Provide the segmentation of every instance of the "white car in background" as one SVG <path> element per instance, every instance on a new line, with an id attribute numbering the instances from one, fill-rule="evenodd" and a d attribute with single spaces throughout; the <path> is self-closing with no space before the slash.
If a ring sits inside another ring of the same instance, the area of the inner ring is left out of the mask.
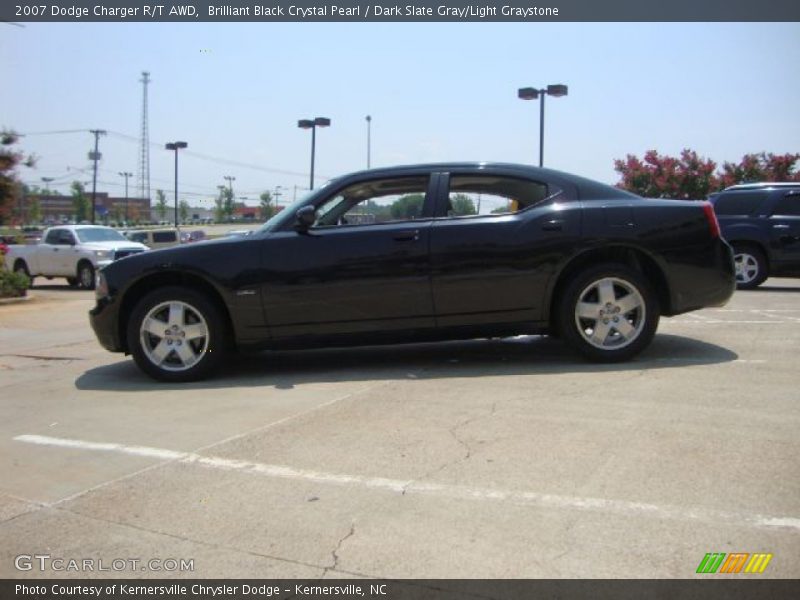
<path id="1" fill-rule="evenodd" d="M 4 259 L 8 269 L 26 274 L 33 281 L 33 277 L 42 276 L 47 278 L 66 277 L 70 286 L 86 289 L 94 289 L 97 270 L 123 257 L 143 252 L 149 249 L 144 244 L 130 241 L 117 231 L 109 227 L 89 225 L 66 225 L 47 229 L 41 241 L 35 245 L 10 245 Z"/>

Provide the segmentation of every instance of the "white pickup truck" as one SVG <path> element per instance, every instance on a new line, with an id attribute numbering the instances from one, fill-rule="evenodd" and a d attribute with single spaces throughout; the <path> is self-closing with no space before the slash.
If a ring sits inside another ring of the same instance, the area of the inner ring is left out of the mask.
<path id="1" fill-rule="evenodd" d="M 88 225 L 67 225 L 50 228 L 46 230 L 41 242 L 33 246 L 17 245 L 10 245 L 5 258 L 7 268 L 17 272 L 25 273 L 32 281 L 35 276 L 54 277 L 66 277 L 70 286 L 91 289 L 95 286 L 96 270 L 122 257 L 147 250 L 147 246 L 129 240 L 117 231 L 109 227 Z"/>

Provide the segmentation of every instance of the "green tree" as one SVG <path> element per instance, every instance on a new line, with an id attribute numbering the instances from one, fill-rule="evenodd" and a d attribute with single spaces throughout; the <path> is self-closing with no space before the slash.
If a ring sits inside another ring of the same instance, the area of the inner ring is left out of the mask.
<path id="1" fill-rule="evenodd" d="M 91 209 L 90 201 L 86 195 L 84 187 L 82 183 L 74 180 L 71 186 L 72 202 L 74 218 L 77 223 L 88 220 Z"/>
<path id="2" fill-rule="evenodd" d="M 223 190 L 226 189 L 222 186 L 219 186 L 219 194 L 215 197 L 214 220 L 218 223 L 222 223 L 225 219 Z"/>
<path id="3" fill-rule="evenodd" d="M 226 187 L 222 189 L 223 203 L 223 212 L 225 220 L 231 220 L 233 216 L 235 208 L 235 203 L 234 196 L 232 191 L 230 187 Z"/>
<path id="4" fill-rule="evenodd" d="M 30 167 L 35 166 L 35 157 L 31 155 L 27 156 L 13 149 L 19 138 L 17 133 L 3 129 L 0 133 L 0 224 L 4 224 L 11 216 L 18 203 L 21 187 L 16 170 L 19 165 Z M 22 215 L 16 215 L 21 219 Z"/>
<path id="5" fill-rule="evenodd" d="M 262 220 L 267 220 L 273 216 L 277 211 L 277 207 L 272 195 L 269 191 L 265 191 L 260 196 L 260 214 Z"/>
<path id="6" fill-rule="evenodd" d="M 40 201 L 38 197 L 34 197 L 29 205 L 27 217 L 29 222 L 33 224 L 39 224 L 42 220 L 42 212 L 41 205 Z"/>
<path id="7" fill-rule="evenodd" d="M 416 218 L 420 216 L 422 212 L 422 208 L 424 201 L 424 194 L 410 194 L 401 197 L 390 206 L 390 213 L 393 219 L 405 219 Z"/>
<path id="8" fill-rule="evenodd" d="M 184 198 L 179 203 L 179 216 L 182 223 L 188 221 L 190 207 L 188 203 Z"/>
<path id="9" fill-rule="evenodd" d="M 452 207 L 453 214 L 458 216 L 473 215 L 477 214 L 477 210 L 471 197 L 465 194 L 455 194 L 450 197 L 450 203 Z"/>
<path id="10" fill-rule="evenodd" d="M 157 200 L 156 205 L 156 210 L 160 221 L 165 221 L 168 207 L 165 194 L 163 190 L 157 188 L 156 192 L 156 196 Z"/>

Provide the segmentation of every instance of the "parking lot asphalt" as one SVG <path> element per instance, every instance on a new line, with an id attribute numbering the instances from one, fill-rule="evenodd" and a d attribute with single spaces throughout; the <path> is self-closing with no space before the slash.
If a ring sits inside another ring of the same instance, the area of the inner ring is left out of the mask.
<path id="1" fill-rule="evenodd" d="M 632 363 L 605 366 L 584 362 L 557 340 L 539 337 L 339 350 L 269 353 L 242 358 L 214 380 L 186 385 L 161 385 L 143 376 L 128 358 L 102 351 L 87 323 L 93 294 L 70 289 L 57 280 L 34 289 L 32 302 L 0 307 L 0 577 L 106 577 L 655 578 L 692 578 L 706 552 L 772 553 L 763 577 L 800 578 L 800 280 L 772 279 L 756 291 L 737 292 L 727 306 L 662 320 L 653 345 Z M 19 555 L 95 561 L 92 570 L 59 570 L 18 560 Z M 163 570 L 166 559 L 191 561 L 193 570 Z M 120 559 L 127 562 L 121 570 L 97 571 Z"/>

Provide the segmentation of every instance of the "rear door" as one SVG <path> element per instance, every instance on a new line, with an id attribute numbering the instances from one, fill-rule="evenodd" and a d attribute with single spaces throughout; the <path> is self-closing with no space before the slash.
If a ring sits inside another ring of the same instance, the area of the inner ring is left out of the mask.
<path id="1" fill-rule="evenodd" d="M 781 263 L 781 267 L 793 270 L 800 269 L 800 190 L 794 190 L 785 193 L 781 193 L 774 206 L 769 217 L 769 227 L 770 243 L 773 250 L 773 258 L 776 263 Z"/>
<path id="2" fill-rule="evenodd" d="M 49 230 L 43 242 L 38 245 L 39 255 L 39 270 L 43 275 L 52 276 L 75 276 L 75 272 L 71 268 L 72 262 L 72 255 L 76 242 L 74 235 L 70 230 L 62 228 L 54 228 Z"/>
<path id="3" fill-rule="evenodd" d="M 565 249 L 574 244 L 580 232 L 580 211 L 576 190 L 567 183 L 536 181 L 517 176 L 479 172 L 442 173 L 440 201 L 431 233 L 431 254 L 432 286 L 438 326 L 445 327 L 541 320 L 546 288 Z"/>

